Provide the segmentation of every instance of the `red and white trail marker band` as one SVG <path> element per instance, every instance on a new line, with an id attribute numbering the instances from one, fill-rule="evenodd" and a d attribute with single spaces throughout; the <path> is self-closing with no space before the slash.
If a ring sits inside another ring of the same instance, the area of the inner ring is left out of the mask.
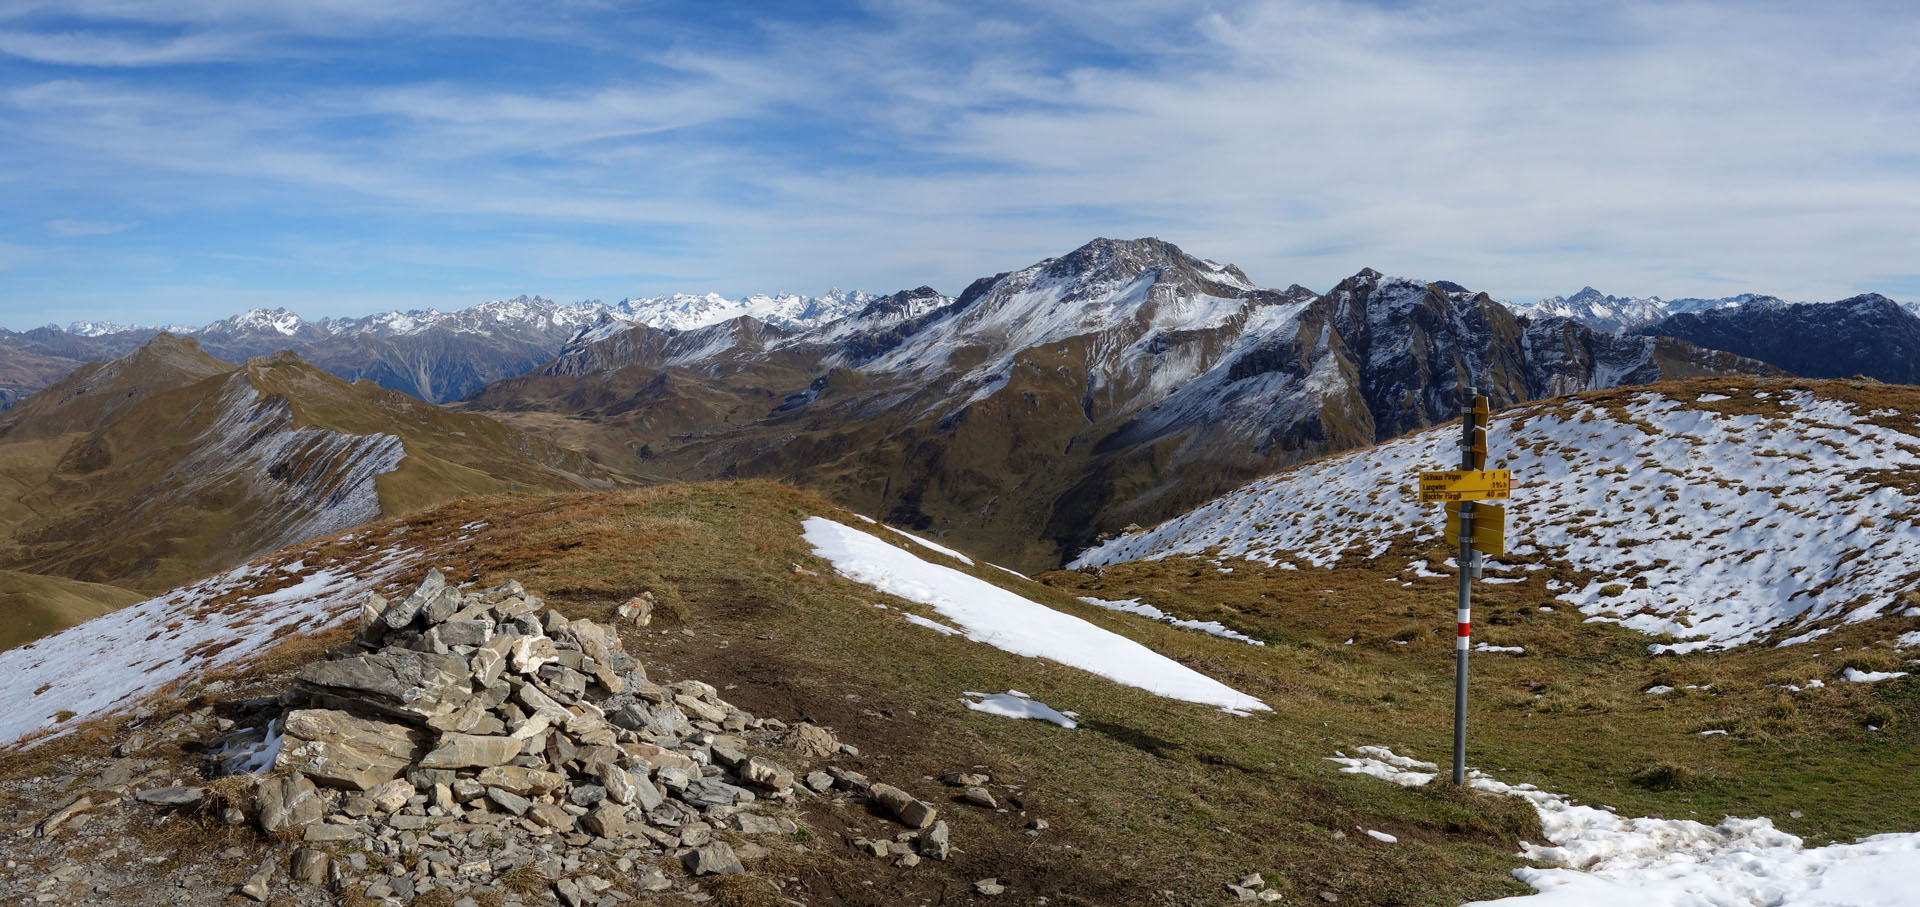
<path id="1" fill-rule="evenodd" d="M 1458 627 L 1457 648 L 1464 650 L 1468 648 L 1471 635 L 1470 628 L 1470 608 L 1458 610 Z"/>

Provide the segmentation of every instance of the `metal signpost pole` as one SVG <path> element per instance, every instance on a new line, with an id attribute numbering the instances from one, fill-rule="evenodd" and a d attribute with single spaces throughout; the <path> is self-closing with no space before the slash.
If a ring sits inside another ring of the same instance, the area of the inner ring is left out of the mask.
<path id="1" fill-rule="evenodd" d="M 1471 576 L 1474 553 L 1473 517 L 1475 505 L 1470 499 L 1459 503 L 1459 544 L 1457 561 L 1458 581 L 1458 631 L 1456 647 L 1456 686 L 1455 697 L 1452 782 L 1456 785 L 1465 784 L 1465 743 L 1470 625 Z M 1463 427 L 1461 468 L 1466 471 L 1480 468 L 1474 457 L 1476 387 L 1467 387 L 1462 402 L 1462 417 Z"/>

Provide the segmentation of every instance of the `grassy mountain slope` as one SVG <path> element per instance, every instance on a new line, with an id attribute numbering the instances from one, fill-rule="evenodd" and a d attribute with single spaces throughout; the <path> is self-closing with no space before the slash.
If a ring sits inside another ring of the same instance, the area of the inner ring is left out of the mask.
<path id="1" fill-rule="evenodd" d="M 192 342 L 165 338 L 118 361 L 86 369 L 15 407 L 0 426 L 0 566 L 156 592 L 294 541 L 469 494 L 573 489 L 607 485 L 608 477 L 585 459 L 481 417 L 450 413 L 367 382 L 349 385 L 285 353 L 236 367 L 205 356 Z"/>
<path id="2" fill-rule="evenodd" d="M 1408 562 L 1432 552 L 1405 541 L 1374 562 L 1284 567 L 1200 556 L 1050 574 L 1038 584 L 982 563 L 968 566 L 872 526 L 874 537 L 1128 637 L 1270 704 L 1274 710 L 1242 719 L 910 624 L 902 615 L 929 611 L 837 575 L 801 536 L 801 521 L 815 514 L 864 528 L 855 516 L 810 493 L 752 480 L 557 497 L 467 500 L 284 551 L 260 563 L 266 591 L 283 586 L 281 565 L 312 576 L 369 571 L 368 585 L 400 588 L 431 563 L 483 585 L 515 577 L 571 616 L 607 620 L 628 596 L 652 591 L 661 601 L 652 627 L 619 626 L 625 644 L 657 679 L 704 678 L 753 713 L 820 722 L 862 753 L 834 762 L 892 780 L 935 803 L 955 828 L 956 860 L 903 871 L 852 849 L 851 838 L 890 836 L 897 825 L 859 810 L 809 806 L 803 852 L 781 845 L 777 873 L 798 881 L 785 894 L 811 904 L 975 903 L 971 881 L 995 875 L 1017 900 L 1070 904 L 1219 904 L 1224 883 L 1259 870 L 1297 904 L 1330 892 L 1343 903 L 1445 905 L 1526 891 L 1508 875 L 1520 839 L 1540 840 L 1531 812 L 1515 800 L 1395 786 L 1340 772 L 1325 757 L 1374 743 L 1426 758 L 1443 757 L 1450 728 L 1452 649 L 1436 632 L 1452 625 L 1451 579 L 1419 574 Z M 1480 606 L 1494 642 L 1525 644 L 1528 654 L 1476 659 L 1472 761 L 1511 782 L 1528 781 L 1641 816 L 1772 815 L 1785 830 L 1819 839 L 1912 829 L 1909 804 L 1920 791 L 1913 680 L 1784 691 L 1775 678 L 1829 676 L 1841 659 L 1885 666 L 1895 657 L 1887 641 L 1920 620 L 1890 616 L 1837 629 L 1820 646 L 1652 656 L 1638 632 L 1584 621 L 1570 608 L 1541 612 L 1550 570 L 1519 583 L 1487 585 Z M 326 623 L 309 619 L 276 647 L 226 652 L 153 674 L 162 721 L 186 702 L 215 705 L 259 694 L 324 642 L 303 634 Z M 7 776 L 69 772 L 118 738 L 117 724 L 84 710 L 64 739 L 7 759 Z M 961 692 L 1009 689 L 1081 715 L 1076 730 L 970 712 L 958 702 Z M 1143 598 L 1183 617 L 1217 618 L 1268 644 L 1248 645 L 1086 605 L 1076 597 Z M 210 586 L 197 610 L 216 620 L 240 620 L 279 599 L 241 583 Z M 968 806 L 932 778 L 975 767 L 992 773 L 1004 813 Z M 34 702 L 49 715 L 79 692 L 57 684 Z M 715 887 L 721 904 L 759 904 L 740 891 Z M 325 612 L 346 618 L 352 601 L 341 592 Z M 13 802 L 4 818 L 30 822 L 29 807 Z M 240 682 L 199 699 L 209 680 Z M 1664 696 L 1639 692 L 1655 682 L 1677 688 Z"/>
<path id="3" fill-rule="evenodd" d="M 0 570 L 0 614 L 7 617 L 0 625 L 0 652 L 143 600 L 148 596 L 138 592 L 110 585 L 82 582 L 59 577 Z"/>

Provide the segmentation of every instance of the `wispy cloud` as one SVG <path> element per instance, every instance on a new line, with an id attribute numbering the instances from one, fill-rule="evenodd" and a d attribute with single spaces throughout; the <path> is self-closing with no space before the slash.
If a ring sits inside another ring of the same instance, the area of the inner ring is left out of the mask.
<path id="1" fill-rule="evenodd" d="M 238 59 L 249 42 L 241 36 L 196 34 L 155 40 L 132 39 L 80 32 L 44 33 L 0 30 L 0 53 L 36 62 L 72 66 L 105 67 L 142 67 Z"/>
<path id="2" fill-rule="evenodd" d="M 231 282 L 278 294 L 297 280 L 350 301 L 391 281 L 610 296 L 670 289 L 817 289 L 835 283 L 882 291 L 928 281 L 953 291 L 970 279 L 1063 251 L 1095 235 L 1161 235 L 1276 284 L 1327 286 L 1362 266 L 1454 280 L 1517 299 L 1593 284 L 1618 292 L 1715 295 L 1746 290 L 1828 299 L 1886 282 L 1913 286 L 1910 240 L 1920 229 L 1920 94 L 1915 87 L 1920 15 L 1899 4 L 1839 3 L 1817 11 L 1725 2 L 1603 4 L 1293 2 L 1012 4 L 923 2 L 758 16 L 561 4 L 539 17 L 494 4 L 341 2 L 279 5 L 200 0 L 158 8 L 114 0 L 0 6 L 0 51 L 26 61 L 0 71 L 0 169 L 30 175 L 21 216 L 64 221 L 74 209 L 139 211 L 141 254 L 155 287 Z M 245 257 L 292 259 L 288 268 L 231 271 Z M 44 264 L 45 284 L 86 283 Z M 224 60 L 223 72 L 172 64 Z"/>
<path id="3" fill-rule="evenodd" d="M 57 236 L 69 238 L 110 235 L 130 229 L 137 226 L 137 222 L 64 219 L 55 219 L 47 222 L 47 229 Z"/>

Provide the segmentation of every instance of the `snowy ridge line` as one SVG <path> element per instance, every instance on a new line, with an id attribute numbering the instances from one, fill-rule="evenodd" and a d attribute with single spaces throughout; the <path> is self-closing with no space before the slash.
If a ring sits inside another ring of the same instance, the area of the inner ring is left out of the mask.
<path id="1" fill-rule="evenodd" d="M 1123 636 L 1048 607 L 963 572 L 929 562 L 877 536 L 822 517 L 808 517 L 803 524 L 803 536 L 816 555 L 828 561 L 840 575 L 881 592 L 931 607 L 972 641 L 983 643 L 1016 655 L 1044 658 L 1164 697 L 1208 705 L 1242 716 L 1271 709 L 1264 702 L 1227 686 Z"/>
<path id="2" fill-rule="evenodd" d="M 1591 618 L 1688 641 L 1655 651 L 1725 648 L 1759 639 L 1779 627 L 1841 616 L 1850 623 L 1885 614 L 1920 577 L 1920 502 L 1911 491 L 1873 481 L 1872 473 L 1920 467 L 1920 436 L 1873 423 L 1874 414 L 1803 389 L 1734 388 L 1729 402 L 1701 404 L 1688 392 L 1639 391 L 1618 408 L 1575 400 L 1515 407 L 1493 419 L 1494 467 L 1515 470 L 1516 487 L 1508 508 L 1510 557 L 1563 564 L 1594 575 L 1585 585 L 1559 595 Z M 1292 561 L 1328 568 L 1346 557 L 1379 558 L 1400 537 L 1438 538 L 1439 506 L 1418 504 L 1404 486 L 1418 471 L 1450 467 L 1458 430 L 1443 426 L 1364 450 L 1321 460 L 1256 481 L 1150 530 L 1114 539 L 1079 555 L 1070 568 L 1181 556 L 1241 557 L 1273 566 Z M 1715 410 L 1757 400 L 1771 412 L 1739 415 Z"/>
<path id="3" fill-rule="evenodd" d="M 0 654 L 0 700 L 17 705 L 0 712 L 0 748 L 44 731 L 34 742 L 61 737 L 89 719 L 127 707 L 171 683 L 255 657 L 286 636 L 324 630 L 353 615 L 362 596 L 424 563 L 427 556 L 401 549 L 372 549 L 352 562 L 311 569 L 302 562 L 259 560 L 146 601 L 102 616 Z M 250 589 L 289 579 L 293 582 L 264 592 Z M 64 722 L 55 717 L 64 710 L 75 714 Z"/>
<path id="4" fill-rule="evenodd" d="M 1523 843 L 1519 856 L 1556 866 L 1552 868 L 1519 867 L 1512 875 L 1537 889 L 1538 894 L 1476 903 L 1528 907 L 1616 907 L 1623 904 L 1669 907 L 1753 905 L 1771 907 L 1888 907 L 1913 903 L 1911 881 L 1920 870 L 1920 833 L 1882 834 L 1855 842 L 1808 849 L 1799 837 L 1777 830 L 1769 818 L 1726 818 L 1714 827 L 1690 820 L 1621 817 L 1606 809 L 1582 805 L 1529 784 L 1508 784 L 1471 769 L 1468 784 L 1476 789 L 1523 798 L 1536 808 L 1549 844 Z M 1425 785 L 1438 775 L 1438 766 L 1401 756 L 1384 747 L 1362 746 L 1357 757 L 1332 756 L 1343 772 L 1363 774 L 1409 787 Z"/>
<path id="5" fill-rule="evenodd" d="M 246 503 L 262 512 L 257 550 L 271 550 L 375 520 L 382 514 L 376 478 L 398 468 L 407 454 L 401 437 L 389 433 L 355 435 L 311 426 L 295 427 L 291 404 L 276 396 L 263 396 L 242 371 L 234 375 L 220 397 L 221 416 L 193 445 L 195 453 L 173 470 L 183 488 L 197 488 L 210 480 L 225 482 L 236 476 L 247 475 Z M 147 506 L 166 506 L 164 500 Z"/>

